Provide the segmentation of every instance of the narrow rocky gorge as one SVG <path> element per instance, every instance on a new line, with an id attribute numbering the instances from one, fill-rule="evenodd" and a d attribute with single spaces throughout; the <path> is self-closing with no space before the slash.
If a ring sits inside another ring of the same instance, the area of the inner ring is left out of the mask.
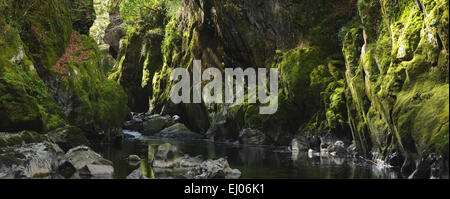
<path id="1" fill-rule="evenodd" d="M 92 150 L 96 144 L 117 143 L 131 139 L 122 131 L 129 130 L 151 138 L 187 141 L 198 140 L 244 146 L 284 147 L 291 153 L 307 153 L 311 156 L 353 157 L 398 170 L 401 178 L 448 178 L 449 105 L 448 0 L 285 0 L 146 0 L 142 1 L 120 0 L 0 0 L 0 178 L 113 178 L 114 172 L 113 163 Z M 194 60 L 201 60 L 203 70 L 214 67 L 224 72 L 225 68 L 277 68 L 279 73 L 278 111 L 271 115 L 259 115 L 260 103 L 226 104 L 174 104 L 170 99 L 170 91 L 176 82 L 170 80 L 171 72 L 177 68 L 185 68 L 192 74 Z M 126 178 L 135 179 L 171 177 L 167 173 L 179 172 L 184 178 L 239 178 L 242 171 L 232 169 L 226 158 L 206 159 L 188 156 L 169 143 L 147 148 L 144 156 L 137 154 L 127 157 L 139 166 Z"/>

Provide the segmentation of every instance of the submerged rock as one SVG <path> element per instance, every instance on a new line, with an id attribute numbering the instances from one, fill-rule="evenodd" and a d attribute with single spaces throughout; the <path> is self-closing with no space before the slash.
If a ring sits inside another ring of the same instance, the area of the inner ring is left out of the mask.
<path id="1" fill-rule="evenodd" d="M 168 143 L 164 144 L 159 146 L 155 156 L 155 160 L 159 160 L 168 161 L 173 160 L 181 155 L 182 153 L 183 152 L 179 151 L 177 147 L 172 145 Z"/>

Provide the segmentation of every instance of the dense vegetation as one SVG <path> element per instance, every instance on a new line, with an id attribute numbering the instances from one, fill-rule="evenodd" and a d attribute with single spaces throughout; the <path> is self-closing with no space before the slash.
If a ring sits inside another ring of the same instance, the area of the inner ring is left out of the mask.
<path id="1" fill-rule="evenodd" d="M 120 135 L 123 122 L 130 111 L 157 114 L 179 115 L 189 129 L 215 141 L 237 140 L 241 129 L 251 128 L 261 130 L 267 137 L 266 144 L 289 145 L 294 138 L 301 139 L 309 148 L 314 148 L 312 141 L 318 137 L 344 140 L 346 144 L 355 146 L 359 154 L 370 159 L 378 159 L 401 169 L 405 176 L 410 176 L 416 169 L 416 177 L 428 177 L 431 164 L 438 164 L 443 172 L 448 172 L 449 109 L 448 0 L 340 0 L 336 1 L 320 0 L 289 1 L 233 0 L 109 0 L 104 2 L 89 0 L 40 0 L 26 1 L 0 0 L 0 132 L 16 133 L 27 130 L 26 138 L 49 137 L 69 148 L 86 142 L 85 135 L 91 140 L 102 136 L 98 132 Z M 192 70 L 192 60 L 202 60 L 202 68 L 215 67 L 221 69 L 231 67 L 278 68 L 280 72 L 279 109 L 275 115 L 258 115 L 260 104 L 244 104 L 232 107 L 228 104 L 172 104 L 169 93 L 174 82 L 169 79 L 172 69 L 180 67 Z M 0 139 L 0 146 L 17 145 L 7 137 Z"/>

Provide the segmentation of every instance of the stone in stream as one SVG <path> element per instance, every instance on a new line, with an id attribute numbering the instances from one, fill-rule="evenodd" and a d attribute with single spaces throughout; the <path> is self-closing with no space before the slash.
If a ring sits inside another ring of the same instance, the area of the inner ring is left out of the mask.
<path id="1" fill-rule="evenodd" d="M 135 155 L 131 155 L 126 159 L 130 162 L 137 162 L 141 161 L 141 158 L 139 156 Z"/>
<path id="2" fill-rule="evenodd" d="M 165 138 L 177 139 L 188 140 L 195 139 L 199 139 L 203 138 L 203 136 L 197 133 L 195 133 L 189 130 L 184 124 L 180 123 L 176 123 L 171 126 L 164 129 L 159 132 L 160 133 L 155 134 L 155 136 Z"/>
<path id="3" fill-rule="evenodd" d="M 241 144 L 252 145 L 262 145 L 266 144 L 266 138 L 265 134 L 261 131 L 260 130 L 247 128 L 248 129 L 243 129 L 239 134 L 239 139 Z"/>
<path id="4" fill-rule="evenodd" d="M 224 158 L 220 158 L 216 160 L 208 160 L 203 162 L 198 166 L 191 169 L 187 172 L 186 171 L 185 177 L 189 179 L 218 179 L 222 178 L 229 179 L 237 179 L 241 176 L 241 172 L 237 169 L 233 169 L 229 167 L 228 161 Z"/>
<path id="5" fill-rule="evenodd" d="M 112 178 L 114 172 L 114 168 L 110 165 L 103 165 L 87 164 L 86 166 L 81 169 L 79 171 L 81 175 L 85 176 L 89 176 L 92 178 L 100 178 L 98 179 Z"/>
<path id="6" fill-rule="evenodd" d="M 135 155 L 130 155 L 127 159 L 129 165 L 133 166 L 137 166 L 139 163 L 140 165 L 141 159 L 139 156 Z"/>
<path id="7" fill-rule="evenodd" d="M 307 141 L 305 141 L 303 137 L 298 137 L 300 138 L 294 138 L 291 143 L 291 148 L 292 152 L 296 152 L 307 151 L 309 148 Z"/>
<path id="8" fill-rule="evenodd" d="M 152 166 L 156 168 L 171 168 L 176 166 L 179 157 L 182 156 L 182 152 L 178 150 L 178 148 L 168 143 L 162 145 L 160 145 L 154 157 L 154 160 Z"/>
<path id="9" fill-rule="evenodd" d="M 127 179 L 148 179 L 148 178 L 144 176 L 141 168 L 138 168 L 136 169 L 125 178 Z"/>
<path id="10" fill-rule="evenodd" d="M 157 178 L 170 178 L 177 173 L 182 174 L 184 173 L 183 177 L 190 178 L 220 178 L 235 179 L 240 177 L 241 173 L 239 170 L 230 168 L 226 159 L 222 158 L 215 160 L 211 160 L 203 161 L 201 156 L 192 157 L 186 154 L 185 155 L 175 146 L 167 143 L 165 144 L 159 145 L 156 152 L 155 151 L 153 146 L 149 145 L 149 159 L 149 163 L 152 163 L 152 168 Z M 141 167 L 135 170 L 127 176 L 127 179 L 144 179 L 146 178 L 143 171 L 142 162 Z"/>
<path id="11" fill-rule="evenodd" d="M 143 123 L 143 134 L 146 135 L 153 135 L 159 132 L 165 128 L 170 126 L 174 124 L 174 122 L 170 116 L 165 116 L 155 115 L 149 117 L 148 120 Z"/>
<path id="12" fill-rule="evenodd" d="M 84 133 L 80 128 L 68 125 L 63 127 L 62 127 L 51 131 L 47 134 L 48 138 L 53 142 L 57 144 L 65 151 L 67 151 L 70 149 L 80 145 L 87 144 L 88 142 L 87 138 L 84 135 Z"/>
<path id="13" fill-rule="evenodd" d="M 328 145 L 327 150 L 327 152 L 334 156 L 338 156 L 341 157 L 346 155 L 346 150 L 345 145 L 343 141 L 338 140 L 333 144 Z"/>
<path id="14" fill-rule="evenodd" d="M 104 173 L 101 177 L 108 178 L 112 177 L 113 171 L 109 172 L 112 167 L 113 163 L 110 161 L 104 158 L 93 150 L 86 146 L 79 146 L 69 150 L 65 155 L 58 169 L 60 173 L 62 173 L 65 178 L 69 178 L 78 171 L 82 175 L 86 175 L 89 177 L 97 177 L 92 174 Z M 89 165 L 98 165 L 96 166 L 87 166 Z M 112 174 L 109 176 L 105 174 Z"/>

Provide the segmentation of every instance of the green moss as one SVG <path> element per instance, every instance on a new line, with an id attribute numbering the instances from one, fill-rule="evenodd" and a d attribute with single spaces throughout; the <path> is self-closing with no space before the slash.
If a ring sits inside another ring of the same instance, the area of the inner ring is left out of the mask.
<path id="1" fill-rule="evenodd" d="M 41 70 L 45 70 L 51 68 L 57 61 L 64 52 L 72 31 L 72 25 L 70 12 L 68 3 L 64 1 L 57 1 L 37 0 L 27 6 L 24 4 L 17 4 L 14 9 L 17 11 L 16 21 L 20 24 L 20 35 L 27 47 L 30 54 L 35 63 L 35 66 Z"/>
<path id="2" fill-rule="evenodd" d="M 82 145 L 86 145 L 88 142 L 83 131 L 80 128 L 69 125 L 64 126 L 51 131 L 46 135 L 48 139 L 57 144 L 65 151 L 67 151 L 72 148 Z"/>
<path id="3" fill-rule="evenodd" d="M 385 154 L 398 149 L 407 153 L 417 153 L 422 156 L 432 152 L 448 156 L 448 76 L 443 75 L 448 69 L 448 64 L 441 64 L 448 61 L 448 56 L 442 56 L 441 52 L 445 53 L 445 45 L 439 45 L 439 37 L 432 35 L 439 35 L 436 28 L 444 11 L 440 9 L 449 3 L 426 1 L 420 2 L 420 6 L 412 1 L 400 1 L 396 3 L 388 1 L 380 2 L 382 14 L 381 23 L 376 32 L 376 40 L 370 40 L 370 27 L 364 25 L 364 29 L 369 35 L 369 41 L 362 50 L 356 48 L 363 43 L 358 42 L 358 31 L 350 30 L 344 41 L 343 51 L 346 58 L 347 71 L 346 75 L 348 88 L 347 96 L 347 106 L 350 123 L 354 138 L 361 149 L 375 151 Z M 359 6 L 362 20 L 364 20 L 361 8 L 368 6 L 366 1 L 360 1 Z M 358 51 L 365 53 L 360 60 Z M 429 14 L 434 12 L 440 15 Z"/>
<path id="4" fill-rule="evenodd" d="M 115 82 L 107 80 L 101 86 L 100 98 L 97 105 L 96 109 L 96 120 L 102 129 L 117 128 L 122 128 L 122 123 L 127 115 L 129 110 L 126 104 L 127 100 L 127 96 L 123 89 Z"/>
<path id="5" fill-rule="evenodd" d="M 22 131 L 22 132 L 14 134 L 10 133 L 4 133 L 0 132 L 0 147 L 15 146 L 21 145 L 24 144 L 41 142 L 46 140 L 45 136 L 33 131 Z"/>
<path id="6" fill-rule="evenodd" d="M 92 38 L 82 35 L 83 48 L 90 51 L 86 60 L 80 63 L 71 63 L 68 65 L 70 74 L 67 79 L 64 80 L 65 94 L 71 96 L 71 100 L 77 105 L 68 115 L 68 120 L 88 133 L 104 130 L 108 130 L 114 128 L 120 128 L 128 112 L 126 93 L 119 84 L 111 80 L 107 79 L 100 69 L 100 62 L 101 54 L 95 42 Z"/>

